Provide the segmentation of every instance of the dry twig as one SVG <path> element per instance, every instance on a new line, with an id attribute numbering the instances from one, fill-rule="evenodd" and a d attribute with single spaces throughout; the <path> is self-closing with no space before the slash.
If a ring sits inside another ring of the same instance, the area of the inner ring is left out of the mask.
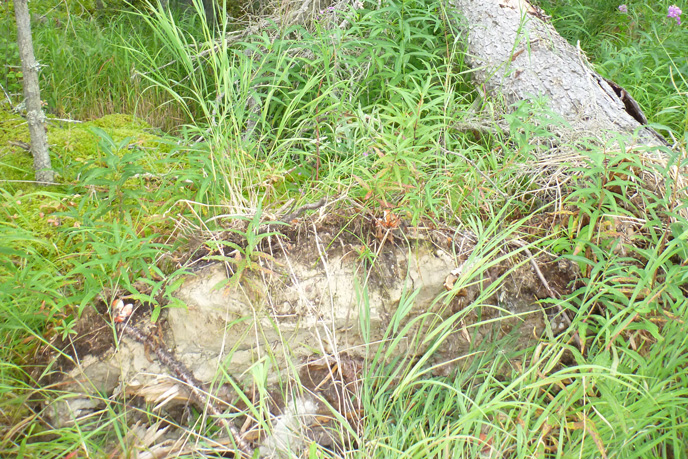
<path id="1" fill-rule="evenodd" d="M 190 371 L 169 352 L 163 348 L 153 339 L 145 334 L 135 326 L 131 324 L 126 323 L 119 326 L 118 329 L 121 334 L 128 337 L 141 344 L 153 349 L 160 362 L 173 372 L 180 380 L 186 384 L 190 392 L 191 399 L 201 407 L 206 407 L 210 413 L 217 418 L 230 433 L 238 449 L 239 454 L 248 458 L 252 458 L 254 450 L 242 436 L 238 429 L 229 421 L 224 416 L 220 409 L 209 399 L 208 394 L 203 385 Z"/>

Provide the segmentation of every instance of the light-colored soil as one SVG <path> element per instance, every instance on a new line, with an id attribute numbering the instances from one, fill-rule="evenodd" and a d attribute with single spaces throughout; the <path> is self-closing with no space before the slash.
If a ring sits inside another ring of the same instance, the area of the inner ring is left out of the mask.
<path id="1" fill-rule="evenodd" d="M 252 255 L 257 266 L 237 272 L 237 263 L 213 262 L 189 275 L 176 295 L 187 307 L 166 309 L 157 324 L 152 325 L 141 307 L 131 320 L 184 365 L 200 381 L 208 385 L 226 373 L 248 388 L 259 374 L 269 384 L 305 376 L 313 369 L 344 356 L 349 361 L 363 363 L 379 349 L 390 350 L 387 359 L 401 354 L 420 356 L 431 343 L 413 337 L 429 335 L 435 327 L 449 323 L 448 333 L 428 364 L 438 365 L 433 373 L 446 374 L 469 360 L 463 358 L 483 340 L 497 340 L 510 335 L 509 345 L 523 348 L 535 343 L 549 324 L 556 331 L 561 327 L 550 319 L 555 311 L 546 311 L 539 301 L 550 295 L 535 271 L 536 264 L 556 294 L 566 293 L 576 276 L 575 266 L 543 256 L 530 260 L 523 251 L 508 257 L 460 286 L 461 273 L 470 269 L 471 257 L 478 241 L 470 231 L 396 229 L 385 238 L 371 230 L 368 238 L 339 231 L 342 226 L 313 225 L 307 231 L 303 226 L 287 237 L 271 238 L 259 247 L 264 256 Z M 62 383 L 85 396 L 70 398 L 58 407 L 59 424 L 98 407 L 91 397 L 93 393 L 146 395 L 145 388 L 161 384 L 161 376 L 171 373 L 146 346 L 124 336 L 115 348 L 112 328 L 107 326 L 108 316 L 90 309 L 75 328 L 83 335 L 64 348 L 77 365 L 63 365 Z M 492 256 L 505 256 L 518 248 L 506 242 Z M 476 258 L 487 264 L 489 258 Z M 324 384 L 315 392 L 327 390 Z"/>

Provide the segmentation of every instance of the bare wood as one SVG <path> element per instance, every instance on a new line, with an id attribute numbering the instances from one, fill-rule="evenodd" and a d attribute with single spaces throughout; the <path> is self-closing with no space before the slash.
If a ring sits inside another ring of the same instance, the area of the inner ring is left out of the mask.
<path id="1" fill-rule="evenodd" d="M 27 0 L 15 0 L 14 4 L 17 29 L 17 41 L 22 65 L 24 93 L 27 112 L 27 118 L 31 141 L 31 149 L 33 156 L 36 181 L 45 185 L 52 183 L 54 179 L 54 172 L 52 168 L 48 148 L 47 136 L 45 128 L 45 115 L 42 109 L 38 77 L 39 66 L 34 55 L 31 33 L 30 22 Z"/>
<path id="2" fill-rule="evenodd" d="M 17 147 L 29 152 L 31 151 L 31 145 L 21 141 L 8 141 L 9 145 Z"/>

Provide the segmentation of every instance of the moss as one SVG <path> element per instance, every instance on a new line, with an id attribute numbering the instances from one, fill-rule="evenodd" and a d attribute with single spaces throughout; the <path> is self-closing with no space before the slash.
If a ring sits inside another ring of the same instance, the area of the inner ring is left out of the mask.
<path id="1" fill-rule="evenodd" d="M 169 145 L 161 141 L 160 137 L 150 132 L 150 126 L 142 120 L 129 115 L 114 114 L 105 116 L 92 121 L 76 124 L 71 123 L 61 127 L 49 129 L 49 139 L 54 160 L 54 167 L 60 171 L 61 181 L 72 183 L 77 180 L 76 174 L 87 163 L 103 155 L 99 147 L 100 138 L 94 133 L 93 128 L 102 129 L 112 140 L 116 145 L 125 142 L 125 146 L 137 146 L 149 153 L 146 158 L 146 165 L 159 158 L 162 153 L 169 152 Z M 126 153 L 127 149 L 122 149 L 114 152 L 119 155 Z"/>
<path id="2" fill-rule="evenodd" d="M 144 170 L 154 172 L 169 172 L 169 165 L 158 161 L 170 152 L 171 143 L 152 133 L 146 123 L 130 115 L 111 115 L 85 123 L 64 123 L 57 121 L 49 122 L 48 136 L 53 166 L 58 173 L 56 180 L 64 185 L 50 188 L 38 187 L 30 183 L 15 183 L 8 180 L 23 180 L 30 181 L 34 180 L 31 155 L 19 146 L 14 146 L 10 142 L 29 142 L 29 133 L 24 119 L 6 109 L 0 109 L 0 175 L 4 181 L 0 183 L 0 220 L 6 223 L 0 227 L 0 238 L 4 230 L 19 231 L 32 236 L 18 242 L 17 247 L 32 247 L 49 258 L 58 259 L 72 252 L 68 235 L 63 231 L 65 227 L 78 226 L 80 222 L 64 214 L 77 215 L 95 205 L 91 202 L 82 202 L 83 198 L 93 200 L 93 190 L 72 194 L 68 190 L 75 186 L 79 187 L 79 174 L 90 168 L 100 166 L 99 159 L 105 155 L 98 144 L 101 139 L 91 130 L 101 129 L 117 144 L 121 144 L 123 148 L 113 149 L 113 153 L 121 156 L 137 150 L 128 147 L 136 147 L 141 150 L 139 166 Z M 141 205 L 138 209 L 144 215 L 134 216 L 153 221 L 154 217 L 148 217 L 156 207 L 156 203 L 150 203 L 147 209 Z M 134 188 L 141 186 L 140 180 L 132 180 L 125 185 Z M 155 196 L 155 187 L 150 187 L 145 196 Z M 114 212 L 102 216 L 106 219 L 114 218 Z M 138 222 L 145 226 L 146 221 Z"/>
<path id="3" fill-rule="evenodd" d="M 145 129 L 150 129 L 150 126 L 144 121 L 131 115 L 123 114 L 111 114 L 84 124 L 86 126 L 92 126 L 106 129 L 119 130 L 123 130 L 122 135 L 127 132 L 134 133 L 139 133 Z"/>
<path id="4" fill-rule="evenodd" d="M 5 223 L 0 230 L 0 235 L 6 231 L 10 231 L 14 234 L 22 234 L 26 236 L 21 240 L 13 242 L 13 249 L 25 249 L 30 247 L 45 255 L 50 255 L 56 258 L 62 253 L 65 246 L 64 234 L 59 232 L 60 218 L 54 213 L 64 209 L 67 198 L 64 194 L 57 192 L 40 191 L 28 192 L 21 190 L 10 191 L 1 189 L 2 197 L 0 204 L 0 217 Z"/>
<path id="5" fill-rule="evenodd" d="M 28 128 L 25 120 L 17 114 L 13 113 L 7 109 L 0 108 L 0 177 L 4 180 L 28 180 L 33 180 L 33 161 L 30 153 L 20 146 L 20 144 L 29 145 L 30 139 Z"/>
<path id="6" fill-rule="evenodd" d="M 160 137 L 152 133 L 148 124 L 141 120 L 130 115 L 114 114 L 84 123 L 66 123 L 58 121 L 48 122 L 48 138 L 53 166 L 58 172 L 58 181 L 62 183 L 76 181 L 76 173 L 84 163 L 91 159 L 99 157 L 99 139 L 91 129 L 96 128 L 103 129 L 117 144 L 131 138 L 131 144 L 141 147 L 150 153 L 147 164 L 170 152 L 171 145 Z M 0 176 L 4 180 L 34 180 L 32 156 L 19 145 L 29 145 L 30 137 L 25 120 L 19 115 L 12 112 L 5 106 L 0 108 L 0 146 L 2 153 L 0 157 Z M 13 187 L 27 190 L 34 189 L 33 185 L 17 184 Z"/>

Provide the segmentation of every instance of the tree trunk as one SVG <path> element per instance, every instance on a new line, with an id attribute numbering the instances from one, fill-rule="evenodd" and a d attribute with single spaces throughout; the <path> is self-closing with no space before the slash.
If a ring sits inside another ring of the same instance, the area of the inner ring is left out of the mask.
<path id="1" fill-rule="evenodd" d="M 217 22 L 215 8 L 216 10 L 215 0 L 202 0 L 203 7 L 205 14 L 205 19 L 208 26 L 211 31 L 215 28 Z"/>
<path id="2" fill-rule="evenodd" d="M 36 181 L 42 184 L 48 184 L 53 182 L 54 176 L 48 149 L 47 136 L 45 128 L 45 115 L 42 110 L 38 80 L 38 64 L 35 59 L 33 49 L 30 25 L 30 17 L 28 9 L 27 0 L 15 0 L 14 4 L 17 29 L 17 41 L 22 65 L 24 93 L 27 112 L 27 118 L 31 141 L 31 149 L 33 156 Z"/>
<path id="3" fill-rule="evenodd" d="M 660 135 L 646 126 L 645 118 L 637 104 L 622 88 L 604 79 L 592 69 L 582 51 L 570 44 L 558 34 L 541 11 L 524 0 L 451 0 L 455 8 L 466 20 L 466 24 L 460 28 L 463 40 L 467 43 L 467 62 L 472 68 L 475 83 L 493 96 L 502 97 L 507 105 L 543 96 L 548 99 L 549 107 L 553 112 L 563 117 L 577 135 L 594 137 L 604 141 L 620 134 L 629 139 L 637 132 L 637 143 L 648 145 L 662 145 L 666 143 Z"/>

